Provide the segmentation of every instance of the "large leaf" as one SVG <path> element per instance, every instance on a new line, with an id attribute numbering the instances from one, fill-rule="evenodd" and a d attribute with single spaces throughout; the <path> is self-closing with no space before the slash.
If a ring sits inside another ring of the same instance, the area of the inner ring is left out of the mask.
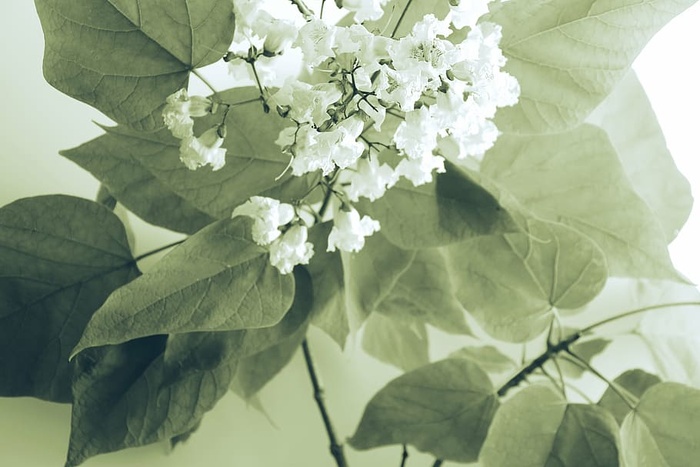
<path id="1" fill-rule="evenodd" d="M 156 0 L 145 2 L 134 0 L 95 0 L 88 3 L 69 0 L 34 0 L 45 35 L 44 76 L 49 83 L 61 91 L 98 109 L 117 122 L 142 130 L 151 130 L 164 126 L 160 111 L 168 95 L 187 85 L 190 70 L 215 62 L 226 53 L 233 37 L 234 19 L 230 0 Z"/>
<path id="2" fill-rule="evenodd" d="M 527 341 L 541 333 L 550 324 L 556 309 L 576 309 L 593 299 L 602 289 L 607 278 L 605 257 L 596 244 L 587 237 L 564 225 L 534 221 L 529 223 L 529 232 L 525 233 L 485 236 L 447 247 L 447 255 L 453 272 L 460 285 L 457 291 L 458 299 L 488 333 L 499 339 L 518 342 Z"/>
<path id="3" fill-rule="evenodd" d="M 387 316 L 378 312 L 370 315 L 363 328 L 362 347 L 369 354 L 381 361 L 394 366 L 405 371 L 409 371 L 429 363 L 429 346 L 427 330 L 424 323 L 418 322 L 407 322 Z"/>
<path id="4" fill-rule="evenodd" d="M 411 444 L 421 451 L 428 452 L 441 459 L 468 462 L 476 460 L 494 414 L 499 404 L 498 398 L 488 376 L 476 363 L 465 359 L 446 359 L 417 369 L 390 382 L 374 396 L 367 406 L 356 432 L 349 441 L 356 449 L 366 449 L 393 444 Z"/>
<path id="5" fill-rule="evenodd" d="M 31 396 L 65 403 L 71 401 L 69 355 L 94 311 L 100 306 L 111 292 L 136 277 L 138 270 L 130 251 L 123 225 L 115 215 L 104 207 L 87 200 L 61 195 L 52 195 L 19 200 L 0 209 L 0 356 L 0 396 Z"/>
<path id="6" fill-rule="evenodd" d="M 520 101 L 515 107 L 500 109 L 495 122 L 502 131 L 520 133 L 540 133 L 561 131 L 576 126 L 598 105 L 624 75 L 637 55 L 652 36 L 668 21 L 694 3 L 696 0 L 584 0 L 573 2 L 569 0 L 533 0 L 522 2 L 508 2 L 485 19 L 503 26 L 503 36 L 500 46 L 508 60 L 505 69 L 519 80 L 521 88 Z"/>
<path id="7" fill-rule="evenodd" d="M 635 190 L 648 205 L 659 221 L 669 244 L 689 217 L 693 202 L 689 182 L 678 170 L 668 149 L 660 126 L 645 92 L 634 71 L 630 70 L 615 89 L 589 117 L 588 121 L 597 125 L 605 130 L 617 152 L 625 172 Z"/>
<path id="8" fill-rule="evenodd" d="M 581 404 L 567 404 L 560 394 L 545 386 L 531 386 L 522 390 L 503 404 L 495 416 L 479 458 L 482 467 L 508 467 L 516 465 L 520 467 L 590 467 L 613 467 L 618 465 L 619 430 L 612 416 L 600 407 Z"/>
<path id="9" fill-rule="evenodd" d="M 635 410 L 629 413 L 622 424 L 621 433 L 624 457 L 630 466 L 649 467 L 655 466 L 684 467 L 694 464 L 700 457 L 700 444 L 697 437 L 700 432 L 700 390 L 675 383 L 661 383 L 652 387 L 645 392 Z"/>
<path id="10" fill-rule="evenodd" d="M 288 202 L 306 194 L 316 181 L 315 176 L 293 177 L 289 174 L 278 179 L 289 163 L 289 159 L 274 142 L 287 123 L 274 113 L 263 114 L 258 103 L 230 107 L 226 117 L 227 135 L 224 145 L 227 149 L 227 164 L 216 172 L 203 168 L 193 172 L 179 160 L 179 141 L 166 130 L 153 133 L 138 132 L 124 127 L 105 128 L 106 134 L 71 150 L 63 151 L 62 155 L 75 162 L 98 178 L 122 204 L 149 222 L 179 231 L 191 233 L 211 222 L 211 218 L 225 218 L 230 216 L 233 209 L 251 196 L 263 193 Z M 233 103 L 246 101 L 259 95 L 257 88 L 235 88 L 219 94 L 222 100 Z M 196 134 L 222 122 L 224 109 L 216 114 L 198 119 L 195 127 Z"/>
<path id="11" fill-rule="evenodd" d="M 553 135 L 529 136 L 502 135 L 483 161 L 482 170 L 510 192 L 537 216 L 569 225 L 594 240 L 606 254 L 610 275 L 618 276 L 680 279 L 670 260 L 664 234 L 649 208 L 631 186 L 611 144 L 602 130 L 588 124 L 567 132 Z"/>
<path id="12" fill-rule="evenodd" d="M 661 379 L 657 376 L 646 372 L 640 369 L 633 369 L 623 373 L 614 380 L 614 383 L 636 397 L 641 397 L 647 389 L 661 382 Z M 608 387 L 597 404 L 607 409 L 615 418 L 618 424 L 622 424 L 626 416 L 631 410 L 625 401 L 610 387 Z"/>
<path id="13" fill-rule="evenodd" d="M 426 248 L 445 245 L 481 235 L 518 231 L 519 229 L 513 217 L 516 213 L 507 211 L 500 203 L 507 193 L 502 193 L 478 172 L 446 163 L 446 173 L 437 174 L 433 182 L 416 187 L 406 180 L 400 181 L 381 198 L 372 203 L 362 203 L 363 208 L 381 223 L 382 231 L 389 241 L 403 248 Z M 509 209 L 515 206 L 510 198 L 502 202 Z"/>
<path id="14" fill-rule="evenodd" d="M 241 338 L 225 333 L 200 333 L 199 339 L 189 342 L 189 346 L 171 350 L 167 362 L 163 353 L 167 346 L 165 336 L 153 336 L 128 342 L 120 345 L 88 349 L 76 357 L 77 372 L 73 385 L 74 400 L 67 467 L 75 466 L 94 455 L 171 439 L 190 432 L 196 428 L 202 417 L 227 391 L 237 366 Z"/>
<path id="15" fill-rule="evenodd" d="M 238 217 L 217 222 L 197 233 L 167 255 L 146 274 L 112 294 L 102 307 L 94 314 L 74 352 L 93 346 L 119 343 L 145 336 L 168 333 L 235 330 L 270 326 L 280 321 L 291 305 L 294 293 L 294 278 L 290 275 L 281 275 L 269 262 L 267 251 L 253 242 L 250 237 L 251 221 L 247 218 Z"/>

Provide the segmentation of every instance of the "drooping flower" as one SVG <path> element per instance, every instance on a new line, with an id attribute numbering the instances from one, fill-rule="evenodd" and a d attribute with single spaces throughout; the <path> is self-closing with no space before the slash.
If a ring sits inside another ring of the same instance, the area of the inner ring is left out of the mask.
<path id="1" fill-rule="evenodd" d="M 191 170 L 195 170 L 200 167 L 207 165 L 211 165 L 214 171 L 221 169 L 225 164 L 226 149 L 221 147 L 223 143 L 224 139 L 220 136 L 218 127 L 213 127 L 206 131 L 199 137 L 190 136 L 183 139 L 180 146 L 180 160 Z"/>
<path id="2" fill-rule="evenodd" d="M 313 85 L 299 81 L 293 80 L 288 82 L 274 94 L 270 100 L 272 104 L 289 109 L 289 117 L 297 123 L 312 123 L 318 128 L 329 119 L 328 107 L 337 101 L 342 97 L 342 93 L 336 84 L 324 83 Z"/>
<path id="3" fill-rule="evenodd" d="M 342 210 L 337 212 L 334 218 L 334 225 L 328 237 L 328 246 L 327 251 L 334 252 L 336 249 L 348 252 L 356 252 L 361 250 L 364 246 L 365 242 L 365 238 L 380 230 L 379 222 L 365 215 L 361 219 L 358 211 L 353 208 L 348 211 Z"/>
<path id="4" fill-rule="evenodd" d="M 231 217 L 244 216 L 251 217 L 254 221 L 252 229 L 252 236 L 254 241 L 260 245 L 268 245 L 280 236 L 281 232 L 278 228 L 291 222 L 295 216 L 295 212 L 293 206 L 285 203 L 280 203 L 277 199 L 259 196 L 253 196 L 245 203 L 235 208 Z"/>
<path id="5" fill-rule="evenodd" d="M 333 46 L 335 41 L 335 35 L 336 27 L 325 22 L 319 19 L 312 19 L 303 26 L 299 31 L 296 43 L 302 50 L 306 65 L 311 67 L 316 66 L 328 58 L 334 56 Z"/>
<path id="6" fill-rule="evenodd" d="M 175 137 L 181 139 L 193 136 L 193 126 L 194 122 L 192 117 L 201 117 L 210 112 L 212 105 L 211 100 L 205 97 L 199 96 L 189 96 L 186 89 L 183 88 L 167 97 L 165 106 L 162 112 L 164 122 L 167 127 Z"/>
<path id="7" fill-rule="evenodd" d="M 485 15 L 489 10 L 488 5 L 491 0 L 450 0 L 450 14 L 448 17 L 452 24 L 458 29 L 466 27 L 473 27 L 481 16 Z"/>
<path id="8" fill-rule="evenodd" d="M 314 252 L 312 243 L 307 242 L 308 236 L 308 230 L 306 226 L 297 224 L 289 228 L 283 235 L 272 242 L 270 246 L 270 263 L 277 268 L 281 274 L 289 274 L 297 264 L 308 264 L 308 263 Z"/>
<path id="9" fill-rule="evenodd" d="M 351 201 L 357 202 L 361 196 L 373 201 L 383 196 L 387 189 L 392 187 L 396 183 L 398 176 L 392 168 L 386 163 L 380 165 L 376 157 L 372 158 L 362 158 L 358 160 L 355 170 L 344 171 L 348 185 L 345 188 L 345 192 Z"/>
<path id="10" fill-rule="evenodd" d="M 400 161 L 395 170 L 396 175 L 403 177 L 412 182 L 414 186 L 419 186 L 433 181 L 433 171 L 440 173 L 445 173 L 444 161 L 443 157 L 430 154 L 424 154 L 421 158 L 415 159 L 404 159 Z"/>

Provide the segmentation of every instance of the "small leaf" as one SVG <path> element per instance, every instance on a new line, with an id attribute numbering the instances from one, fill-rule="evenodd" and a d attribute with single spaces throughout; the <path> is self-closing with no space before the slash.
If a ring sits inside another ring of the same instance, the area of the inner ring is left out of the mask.
<path id="1" fill-rule="evenodd" d="M 640 369 L 633 369 L 623 373 L 614 380 L 615 384 L 623 388 L 633 395 L 639 398 L 651 387 L 661 382 L 661 379 L 657 376 L 646 372 Z M 618 424 L 622 424 L 623 420 L 630 411 L 628 404 L 611 388 L 607 388 L 598 403 L 598 405 L 607 409 L 614 417 Z"/>
<path id="2" fill-rule="evenodd" d="M 594 240 L 606 255 L 610 275 L 616 276 L 681 279 L 670 261 L 664 234 L 648 207 L 632 188 L 611 144 L 602 129 L 587 124 L 565 133 L 536 136 L 502 135 L 482 163 L 482 171 L 504 187 L 537 217 L 566 224 Z"/>
<path id="3" fill-rule="evenodd" d="M 419 322 L 409 323 L 394 319 L 379 312 L 371 314 L 365 323 L 362 341 L 362 348 L 370 355 L 385 363 L 392 365 L 405 371 L 409 371 L 429 363 L 428 346 L 428 335 L 425 325 Z"/>
<path id="4" fill-rule="evenodd" d="M 463 462 L 475 461 L 499 402 L 488 376 L 473 362 L 463 359 L 446 359 L 417 369 L 390 382 L 374 396 L 367 406 L 356 432 L 349 441 L 354 448 L 363 450 L 391 444 L 411 444 L 419 450 L 430 453 L 438 458 Z"/>
<path id="5" fill-rule="evenodd" d="M 389 241 L 402 248 L 413 249 L 441 246 L 465 240 L 477 236 L 519 231 L 520 229 L 513 218 L 515 210 L 506 211 L 499 202 L 508 193 L 501 193 L 487 178 L 475 171 L 447 163 L 445 173 L 436 175 L 433 182 L 416 187 L 405 180 L 400 181 L 381 198 L 372 203 L 362 203 L 361 207 L 381 223 L 383 233 Z M 510 198 L 502 202 L 510 209 L 514 204 Z"/>
<path id="6" fill-rule="evenodd" d="M 666 145 L 664 135 L 646 94 L 634 71 L 630 70 L 615 89 L 589 117 L 588 121 L 597 125 L 605 130 L 621 161 L 625 172 L 634 189 L 647 204 L 660 222 L 668 244 L 675 238 L 678 232 L 688 219 L 693 203 L 689 182 L 678 169 Z"/>
<path id="7" fill-rule="evenodd" d="M 580 307 L 595 297 L 603 287 L 607 278 L 605 259 L 597 245 L 585 236 L 566 226 L 559 224 L 530 221 L 528 233 L 485 236 L 447 247 L 447 256 L 454 274 L 461 286 L 457 291 L 457 298 L 487 332 L 498 339 L 517 342 L 525 342 L 540 334 L 550 324 L 555 309 L 572 309 Z"/>
<path id="8" fill-rule="evenodd" d="M 90 318 L 112 291 L 134 279 L 139 272 L 131 254 L 123 225 L 112 212 L 97 203 L 63 194 L 22 199 L 0 208 L 0 355 L 0 396 L 30 396 L 57 402 L 71 402 L 70 385 L 71 372 L 68 357 Z"/>
<path id="9" fill-rule="evenodd" d="M 567 404 L 560 394 L 547 386 L 528 386 L 503 404 L 495 416 L 479 458 L 482 467 L 509 467 L 515 465 L 525 467 L 555 466 L 586 467 L 611 467 L 619 465 L 618 458 L 619 430 L 612 416 L 600 407 L 581 404 Z"/>
<path id="10" fill-rule="evenodd" d="M 468 359 L 474 362 L 487 372 L 500 374 L 507 373 L 511 373 L 518 368 L 518 364 L 506 355 L 493 346 L 466 346 L 450 354 L 450 358 L 463 358 Z"/>
<path id="11" fill-rule="evenodd" d="M 119 343 L 148 335 L 202 331 L 223 331 L 271 326 L 280 321 L 291 305 L 293 297 L 294 278 L 289 275 L 281 275 L 269 262 L 267 251 L 250 240 L 251 221 L 247 218 L 238 217 L 217 222 L 195 234 L 169 253 L 146 274 L 114 293 L 94 315 L 74 352 L 93 346 Z"/>
<path id="12" fill-rule="evenodd" d="M 571 347 L 572 352 L 587 362 L 590 362 L 592 358 L 604 351 L 612 341 L 604 338 L 594 338 L 582 342 L 577 340 Z M 585 374 L 586 370 L 567 359 L 559 359 L 558 362 L 562 372 L 565 376 L 573 378 L 578 378 Z M 568 335 L 568 332 L 563 333 Z"/>
<path id="13" fill-rule="evenodd" d="M 222 58 L 233 38 L 234 24 L 233 12 L 229 0 L 156 0 L 143 3 L 132 0 L 95 0 L 89 3 L 76 3 L 70 0 L 35 0 L 45 37 L 44 75 L 47 82 L 66 94 L 98 109 L 117 122 L 142 130 L 148 131 L 164 126 L 160 111 L 170 93 L 187 86 L 190 70 L 210 64 Z"/>
<path id="14" fill-rule="evenodd" d="M 636 408 L 626 416 L 621 428 L 621 436 L 625 461 L 630 465 L 643 467 L 650 466 L 686 467 L 700 458 L 700 444 L 697 437 L 700 432 L 700 390 L 675 383 L 660 383 L 648 389 L 642 396 Z"/>
<path id="15" fill-rule="evenodd" d="M 483 19 L 503 26 L 503 36 L 500 46 L 508 60 L 505 70 L 517 78 L 521 87 L 520 101 L 516 106 L 500 109 L 496 118 L 497 125 L 501 131 L 523 133 L 544 133 L 562 131 L 577 126 L 595 108 L 622 78 L 646 43 L 664 24 L 693 4 L 695 0 L 582 0 L 573 5 L 570 0 L 532 0 L 534 1 L 504 3 L 498 10 Z"/>

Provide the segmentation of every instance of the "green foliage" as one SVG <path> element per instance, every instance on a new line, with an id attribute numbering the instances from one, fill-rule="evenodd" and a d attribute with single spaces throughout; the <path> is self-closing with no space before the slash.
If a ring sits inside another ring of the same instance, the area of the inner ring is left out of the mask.
<path id="1" fill-rule="evenodd" d="M 617 387 L 621 387 L 629 394 L 638 398 L 642 396 L 649 388 L 661 382 L 661 379 L 657 376 L 646 372 L 640 369 L 633 369 L 625 372 L 616 378 L 613 382 Z M 605 408 L 612 413 L 618 424 L 622 424 L 626 416 L 631 410 L 626 401 L 621 398 L 615 390 L 609 387 L 604 393 L 598 403 L 598 405 Z"/>
<path id="2" fill-rule="evenodd" d="M 394 366 L 405 371 L 409 371 L 429 363 L 429 355 L 428 338 L 426 326 L 421 322 L 405 322 L 378 312 L 371 314 L 365 324 L 362 342 L 362 348 L 369 354 L 386 363 Z"/>
<path id="3" fill-rule="evenodd" d="M 266 251 L 250 239 L 250 221 L 245 217 L 219 221 L 200 231 L 167 255 L 150 271 L 131 283 L 115 292 L 92 317 L 74 353 L 93 346 L 122 343 L 132 339 L 156 334 L 201 331 L 220 331 L 264 327 L 279 322 L 292 303 L 294 282 L 293 277 L 281 275 L 269 262 Z"/>
<path id="4" fill-rule="evenodd" d="M 233 36 L 233 15 L 230 0 L 156 0 L 143 4 L 134 0 L 98 0 L 91 3 L 89 8 L 68 0 L 35 0 L 45 37 L 44 74 L 47 81 L 59 90 L 98 109 L 119 123 L 141 130 L 151 130 L 164 126 L 160 111 L 167 96 L 187 85 L 190 70 L 215 62 L 225 54 Z"/>
<path id="5" fill-rule="evenodd" d="M 92 315 L 112 291 L 134 279 L 139 273 L 129 247 L 124 229 L 119 219 L 106 208 L 90 201 L 63 195 L 51 195 L 18 200 L 0 209 L 0 330 L 0 396 L 30 396 L 58 402 L 70 402 L 71 368 L 67 359 Z"/>
<path id="6" fill-rule="evenodd" d="M 500 46 L 508 60 L 505 70 L 517 77 L 521 87 L 520 102 L 513 107 L 501 109 L 494 120 L 501 131 L 520 134 L 557 132 L 572 128 L 582 122 L 624 76 L 634 59 L 646 43 L 664 24 L 693 4 L 695 0 L 584 0 L 573 3 L 569 0 L 534 0 L 525 2 L 517 1 L 507 3 L 485 19 L 503 26 L 503 37 Z"/>
<path id="7" fill-rule="evenodd" d="M 463 462 L 475 461 L 485 437 L 491 420 L 499 404 L 498 398 L 487 374 L 475 363 L 467 359 L 451 358 L 418 368 L 390 382 L 371 399 L 366 408 L 356 432 L 349 441 L 356 449 L 367 449 L 392 444 L 409 444 L 421 451 L 429 452 L 438 458 Z"/>

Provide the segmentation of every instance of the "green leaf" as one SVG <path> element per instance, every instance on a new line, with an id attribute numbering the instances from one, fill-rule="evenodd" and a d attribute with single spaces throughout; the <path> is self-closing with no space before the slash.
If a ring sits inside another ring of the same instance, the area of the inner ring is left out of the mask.
<path id="1" fill-rule="evenodd" d="M 636 397 L 639 398 L 651 387 L 661 382 L 661 379 L 657 376 L 646 372 L 640 369 L 633 369 L 623 373 L 614 380 L 615 384 L 623 388 Z M 626 402 L 612 389 L 609 386 L 604 393 L 598 403 L 598 405 L 607 409 L 614 417 L 619 424 L 622 424 L 630 409 Z"/>
<path id="2" fill-rule="evenodd" d="M 471 330 L 466 322 L 465 311 L 457 299 L 455 293 L 456 287 L 447 269 L 447 263 L 442 250 L 438 249 L 416 250 L 415 257 L 407 270 L 403 272 L 387 297 L 383 299 L 378 308 L 381 313 L 399 320 L 429 324 L 448 333 L 471 334 Z"/>
<path id="3" fill-rule="evenodd" d="M 588 121 L 597 125 L 605 130 L 621 161 L 625 172 L 634 189 L 650 208 L 660 223 L 668 243 L 675 238 L 679 230 L 685 223 L 691 211 L 693 200 L 688 180 L 679 172 L 666 144 L 664 136 L 653 109 L 642 86 L 633 70 L 630 70 L 615 89 L 589 117 Z"/>
<path id="4" fill-rule="evenodd" d="M 476 236 L 518 231 L 518 227 L 510 212 L 506 211 L 499 202 L 503 194 L 478 172 L 446 163 L 446 173 L 437 174 L 433 182 L 416 187 L 411 183 L 405 180 L 400 181 L 381 198 L 372 203 L 362 203 L 361 207 L 381 223 L 383 233 L 388 240 L 400 247 L 410 249 L 440 246 L 465 240 Z"/>
<path id="5" fill-rule="evenodd" d="M 234 29 L 234 19 L 230 0 L 156 0 L 145 2 L 134 0 L 95 0 L 88 3 L 76 3 L 71 0 L 34 0 L 45 35 L 45 48 L 43 68 L 45 79 L 58 90 L 98 109 L 117 122 L 141 130 L 152 130 L 164 126 L 160 113 L 167 97 L 179 89 L 187 86 L 190 70 L 210 64 L 222 58 L 231 43 Z"/>
<path id="6" fill-rule="evenodd" d="M 289 159 L 274 142 L 287 123 L 277 115 L 262 113 L 257 102 L 231 107 L 226 117 L 227 136 L 223 145 L 227 148 L 227 164 L 216 172 L 203 167 L 191 172 L 179 159 L 179 141 L 164 129 L 154 133 L 144 133 L 121 127 L 105 128 L 106 134 L 73 149 L 60 153 L 90 172 L 105 185 L 119 202 L 147 221 L 177 231 L 192 233 L 212 222 L 213 218 L 225 218 L 230 216 L 233 209 L 254 195 L 264 195 L 287 201 L 302 197 L 317 183 L 318 175 L 294 177 L 289 174 L 277 180 L 287 167 Z M 221 93 L 220 98 L 226 102 L 234 103 L 256 98 L 259 94 L 258 88 L 236 88 Z M 195 126 L 195 135 L 222 122 L 224 109 L 216 114 L 198 119 Z"/>
<path id="7" fill-rule="evenodd" d="M 565 225 L 531 221 L 529 233 L 486 236 L 447 247 L 447 256 L 456 279 L 461 286 L 457 291 L 457 298 L 487 332 L 498 339 L 517 342 L 530 340 L 544 331 L 552 320 L 555 309 L 575 309 L 593 299 L 602 289 L 607 278 L 605 259 L 604 255 L 592 240 Z"/>
<path id="8" fill-rule="evenodd" d="M 379 312 L 371 314 L 365 323 L 362 341 L 362 348 L 369 354 L 381 361 L 405 371 L 409 371 L 429 363 L 428 337 L 427 330 L 424 324 L 419 322 L 406 322 L 390 317 Z"/>
<path id="9" fill-rule="evenodd" d="M 499 110 L 496 119 L 497 126 L 503 131 L 514 133 L 541 133 L 562 131 L 577 126 L 594 109 L 623 77 L 637 55 L 653 35 L 667 22 L 693 4 L 696 0 L 581 0 L 574 4 L 569 0 L 534 0 L 526 2 L 509 2 L 484 19 L 502 26 L 503 34 L 500 46 L 508 60 L 504 69 L 517 78 L 521 87 L 520 101 L 516 106 Z"/>
<path id="10" fill-rule="evenodd" d="M 115 344 L 150 335 L 202 331 L 221 331 L 265 327 L 278 323 L 291 306 L 294 292 L 294 278 L 289 275 L 281 275 L 269 262 L 267 251 L 250 240 L 251 219 L 238 217 L 217 222 L 195 234 L 169 253 L 146 274 L 112 294 L 101 308 L 94 314 L 74 352 L 98 345 Z"/>
<path id="11" fill-rule="evenodd" d="M 626 416 L 621 428 L 621 435 L 624 457 L 630 466 L 649 467 L 654 466 L 685 467 L 695 462 L 700 456 L 700 444 L 697 437 L 700 432 L 700 390 L 675 383 L 661 383 L 652 387 L 645 392 L 636 408 Z"/>
<path id="12" fill-rule="evenodd" d="M 518 364 L 509 357 L 493 346 L 466 346 L 450 354 L 449 358 L 462 358 L 470 360 L 476 363 L 483 369 L 489 373 L 503 374 L 512 373 L 518 368 Z"/>
<path id="13" fill-rule="evenodd" d="M 411 444 L 419 450 L 430 453 L 438 458 L 463 462 L 475 461 L 499 402 L 488 376 L 478 365 L 466 359 L 446 359 L 417 369 L 390 382 L 374 396 L 367 406 L 357 430 L 349 442 L 356 449 L 368 449 L 391 444 Z"/>
<path id="14" fill-rule="evenodd" d="M 546 386 L 528 386 L 504 403 L 495 416 L 479 458 L 480 464 L 486 467 L 508 467 L 516 465 L 520 467 L 560 466 L 581 467 L 610 467 L 619 465 L 618 458 L 619 430 L 612 416 L 600 407 L 581 404 L 567 404 L 560 394 Z"/>
<path id="15" fill-rule="evenodd" d="M 74 400 L 67 467 L 75 466 L 95 455 L 171 439 L 190 432 L 198 425 L 202 417 L 227 391 L 236 369 L 240 340 L 226 333 L 200 333 L 199 339 L 188 347 L 169 351 L 167 362 L 163 353 L 167 345 L 165 336 L 153 336 L 132 341 L 116 346 L 108 346 L 88 349 L 76 357 L 76 376 L 73 383 Z"/>
<path id="16" fill-rule="evenodd" d="M 395 28 L 396 32 L 392 37 L 399 38 L 403 37 L 410 33 L 413 27 L 418 21 L 422 20 L 425 15 L 432 14 L 439 18 L 444 18 L 449 11 L 448 3 L 443 0 L 423 0 L 419 1 L 405 0 L 391 0 L 388 4 L 383 7 L 384 11 L 384 15 L 378 21 L 366 21 L 362 24 L 370 31 L 379 33 L 381 32 L 386 36 L 390 36 Z M 341 26 L 348 26 L 354 23 L 353 19 L 354 13 L 344 17 L 338 24 Z M 401 22 L 397 30 L 396 27 L 400 18 Z"/>
<path id="17" fill-rule="evenodd" d="M 105 207 L 87 200 L 61 195 L 53 195 L 22 199 L 0 208 L 0 356 L 0 396 L 30 396 L 57 402 L 71 402 L 70 385 L 71 372 L 68 357 L 93 313 L 113 290 L 135 278 L 139 273 L 129 247 L 123 225 L 115 215 Z"/>
<path id="18" fill-rule="evenodd" d="M 606 254 L 610 275 L 615 276 L 681 279 L 670 261 L 663 232 L 648 207 L 631 186 L 611 144 L 603 131 L 590 125 L 584 125 L 565 133 L 535 136 L 502 135 L 483 161 L 482 171 L 504 187 L 537 217 L 566 224 L 594 240 Z"/>

